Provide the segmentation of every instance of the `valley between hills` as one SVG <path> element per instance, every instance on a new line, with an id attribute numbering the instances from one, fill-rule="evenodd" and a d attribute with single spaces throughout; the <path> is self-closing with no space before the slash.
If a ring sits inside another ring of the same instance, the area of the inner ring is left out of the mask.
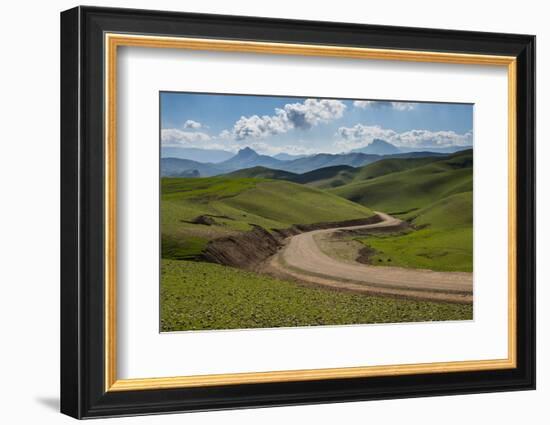
<path id="1" fill-rule="evenodd" d="M 161 159 L 161 330 L 166 331 L 406 322 L 472 319 L 473 297 L 472 285 L 473 257 L 473 153 L 471 149 L 454 152 L 385 152 L 379 143 L 380 153 L 353 152 L 339 155 L 323 154 L 294 158 L 279 159 L 258 154 L 248 147 L 216 164 L 174 157 Z"/>

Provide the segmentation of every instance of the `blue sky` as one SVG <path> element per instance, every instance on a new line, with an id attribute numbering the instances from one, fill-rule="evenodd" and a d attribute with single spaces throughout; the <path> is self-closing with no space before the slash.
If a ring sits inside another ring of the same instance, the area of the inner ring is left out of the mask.
<path id="1" fill-rule="evenodd" d="M 472 104 L 455 104 L 381 101 L 360 99 L 356 100 L 265 96 L 233 95 L 161 92 L 161 141 L 163 146 L 182 147 L 193 147 L 234 151 L 247 146 L 265 154 L 295 153 L 343 152 L 369 145 L 374 139 L 383 139 L 397 146 L 412 148 L 459 146 L 472 145 L 473 109 Z"/>

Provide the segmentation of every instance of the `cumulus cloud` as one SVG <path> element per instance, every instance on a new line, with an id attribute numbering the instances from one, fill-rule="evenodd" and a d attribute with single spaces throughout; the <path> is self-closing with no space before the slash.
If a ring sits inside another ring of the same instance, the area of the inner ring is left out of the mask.
<path id="1" fill-rule="evenodd" d="M 371 101 L 366 101 L 358 100 L 360 101 L 355 101 L 353 102 L 353 106 L 358 108 L 365 109 L 368 107 L 369 107 L 375 102 Z"/>
<path id="2" fill-rule="evenodd" d="M 342 101 L 330 99 L 307 99 L 303 102 L 286 104 L 283 108 L 277 108 L 274 115 L 265 115 L 261 116 L 255 115 L 247 117 L 243 116 L 235 123 L 231 131 L 226 130 L 222 132 L 226 138 L 230 133 L 235 140 L 255 139 L 259 139 L 287 132 L 293 129 L 299 129 L 306 130 L 321 123 L 325 123 L 342 117 L 346 106 Z"/>
<path id="3" fill-rule="evenodd" d="M 341 148 L 352 149 L 369 145 L 375 139 L 381 139 L 400 147 L 426 148 L 431 147 L 466 146 L 471 145 L 473 141 L 472 131 L 461 134 L 451 131 L 412 130 L 399 133 L 390 129 L 385 129 L 379 126 L 367 126 L 359 124 L 352 127 L 341 127 L 337 130 L 336 135 L 339 140 L 336 141 L 335 145 Z"/>
<path id="4" fill-rule="evenodd" d="M 233 138 L 231 131 L 227 130 L 224 130 L 219 133 L 218 138 L 222 139 L 223 140 L 228 140 Z"/>
<path id="5" fill-rule="evenodd" d="M 342 117 L 346 106 L 344 103 L 338 100 L 326 99 L 307 99 L 302 103 L 295 103 L 285 105 L 281 113 L 291 123 L 294 128 L 308 129 L 323 122 L 328 122 Z"/>
<path id="6" fill-rule="evenodd" d="M 184 123 L 183 128 L 186 129 L 191 129 L 195 130 L 200 129 L 204 126 L 201 123 L 193 120 L 188 120 Z"/>
<path id="7" fill-rule="evenodd" d="M 416 103 L 406 102 L 398 102 L 376 101 L 367 101 L 359 100 L 353 102 L 353 106 L 361 109 L 372 108 L 380 109 L 381 108 L 391 108 L 398 111 L 407 111 L 414 110 L 417 105 Z"/>
<path id="8" fill-rule="evenodd" d="M 230 132 L 236 140 L 257 139 L 279 134 L 286 132 L 292 127 L 281 110 L 277 110 L 276 115 L 272 116 L 265 115 L 263 116 L 254 115 L 249 117 L 242 116 L 233 126 L 232 132 Z"/>
<path id="9" fill-rule="evenodd" d="M 391 105 L 394 110 L 403 111 L 408 111 L 413 110 L 416 108 L 417 104 L 408 102 L 391 102 Z"/>
<path id="10" fill-rule="evenodd" d="M 203 132 L 199 132 L 193 131 L 194 132 L 179 130 L 181 129 L 161 129 L 161 141 L 163 146 L 167 146 L 180 147 L 184 146 L 187 147 L 203 147 L 205 143 L 210 141 L 211 137 L 207 134 Z"/>
<path id="11" fill-rule="evenodd" d="M 304 154 L 312 154 L 316 152 L 315 149 L 303 146 L 304 142 L 300 140 L 295 144 L 291 145 L 277 146 L 257 140 L 235 140 L 230 132 L 225 130 L 216 136 L 211 136 L 203 132 L 191 131 L 185 131 L 178 129 L 161 129 L 161 138 L 162 146 L 167 147 L 197 148 L 208 149 L 220 149 L 235 152 L 246 147 L 249 147 L 262 154 L 273 155 L 280 153 L 286 153 L 295 155 Z"/>

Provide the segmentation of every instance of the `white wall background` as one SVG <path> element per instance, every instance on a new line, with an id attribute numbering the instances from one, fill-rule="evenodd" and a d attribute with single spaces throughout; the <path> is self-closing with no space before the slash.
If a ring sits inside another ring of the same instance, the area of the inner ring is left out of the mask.
<path id="1" fill-rule="evenodd" d="M 1 116 L 0 135 L 0 259 L 0 328 L 3 337 L 0 341 L 0 421 L 7 424 L 30 423 L 69 423 L 71 419 L 58 414 L 59 348 L 59 12 L 79 3 L 56 0 L 48 2 L 12 1 L 3 5 L 0 21 L 1 40 L 0 93 Z M 538 217 L 550 216 L 550 201 L 545 183 L 550 180 L 550 170 L 543 162 L 550 154 L 547 141 L 550 136 L 548 95 L 550 70 L 550 34 L 544 2 L 527 0 L 521 2 L 465 0 L 457 2 L 394 0 L 390 2 L 359 2 L 355 0 L 341 0 L 334 2 L 283 0 L 268 2 L 253 0 L 211 0 L 97 1 L 96 5 L 320 20 L 358 22 L 362 23 L 537 34 L 538 47 L 538 163 Z M 550 416 L 546 405 L 550 395 L 550 313 L 545 304 L 550 297 L 550 291 L 546 285 L 550 277 L 549 248 L 544 238 L 550 237 L 550 226 L 547 220 L 538 220 L 538 390 L 534 392 L 507 393 L 280 408 L 117 419 L 108 422 L 132 424 L 159 423 L 215 424 L 302 423 L 313 421 L 319 424 L 339 423 L 385 423 L 434 424 L 497 423 L 501 424 L 547 423 Z"/>

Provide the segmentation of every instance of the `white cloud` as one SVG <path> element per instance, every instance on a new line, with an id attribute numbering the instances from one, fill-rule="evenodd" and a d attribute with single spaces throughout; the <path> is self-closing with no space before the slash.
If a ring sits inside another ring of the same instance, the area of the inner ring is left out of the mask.
<path id="1" fill-rule="evenodd" d="M 395 110 L 400 111 L 407 111 L 414 110 L 417 105 L 416 103 L 406 102 L 398 102 L 376 101 L 369 101 L 359 100 L 353 102 L 353 106 L 361 109 L 372 108 L 377 108 L 377 109 L 381 108 L 390 107 Z"/>
<path id="2" fill-rule="evenodd" d="M 350 127 L 341 127 L 337 130 L 336 135 L 339 139 L 334 143 L 338 148 L 353 149 L 369 145 L 375 139 L 381 139 L 400 147 L 423 148 L 433 147 L 466 146 L 471 145 L 473 141 L 472 132 L 470 131 L 463 134 L 459 134 L 453 131 L 412 130 L 399 133 L 390 129 L 385 129 L 379 126 L 367 126 L 360 124 Z"/>
<path id="3" fill-rule="evenodd" d="M 344 111 L 346 107 L 344 103 L 338 100 L 328 99 L 307 99 L 302 103 L 295 103 L 287 104 L 282 108 L 277 108 L 274 115 L 267 115 L 261 116 L 255 115 L 247 117 L 243 116 L 235 123 L 231 131 L 232 137 L 236 140 L 255 139 L 259 139 L 274 135 L 281 134 L 293 129 L 308 129 L 321 123 L 325 123 L 342 117 Z M 228 135 L 228 130 L 224 130 L 221 134 Z"/>
<path id="4" fill-rule="evenodd" d="M 232 133 L 228 130 L 224 130 L 219 133 L 218 138 L 222 139 L 223 140 L 228 140 L 232 139 Z"/>
<path id="5" fill-rule="evenodd" d="M 192 120 L 188 120 L 184 123 L 183 128 L 186 129 L 193 129 L 195 130 L 203 128 L 203 125 L 199 122 Z"/>
<path id="6" fill-rule="evenodd" d="M 236 140 L 255 139 L 263 138 L 282 133 L 287 132 L 291 127 L 288 121 L 280 109 L 278 110 L 275 116 L 271 116 L 265 115 L 261 117 L 257 115 L 255 115 L 248 117 L 243 116 L 235 123 L 231 132 L 230 133 Z"/>
<path id="7" fill-rule="evenodd" d="M 370 106 L 375 102 L 371 101 L 366 101 L 358 100 L 360 101 L 355 101 L 353 102 L 353 106 L 358 108 L 365 109 Z"/>
<path id="8" fill-rule="evenodd" d="M 408 111 L 413 110 L 416 108 L 417 104 L 408 102 L 391 102 L 391 105 L 394 110 L 403 111 Z"/>
<path id="9" fill-rule="evenodd" d="M 177 129 L 161 129 L 161 141 L 163 146 L 188 147 L 205 147 L 205 142 L 209 142 L 211 138 L 208 134 L 201 132 L 193 132 L 185 131 Z"/>
<path id="10" fill-rule="evenodd" d="M 296 155 L 301 154 L 311 154 L 316 152 L 315 149 L 302 146 L 298 144 L 293 145 L 277 146 L 260 141 L 251 140 L 246 140 L 238 141 L 233 139 L 230 133 L 226 130 L 222 131 L 219 135 L 214 137 L 202 132 L 195 132 L 185 131 L 178 129 L 161 129 L 161 138 L 162 146 L 167 147 L 197 148 L 208 149 L 217 149 L 226 150 L 234 152 L 246 147 L 250 147 L 259 153 L 269 155 L 274 155 L 282 152 Z M 299 144 L 304 143 L 300 139 Z"/>
<path id="11" fill-rule="evenodd" d="M 321 123 L 341 118 L 346 107 L 344 103 L 338 100 L 328 99 L 323 99 L 319 100 L 315 99 L 307 99 L 302 103 L 286 104 L 283 109 L 284 114 L 289 122 L 291 122 L 294 128 L 308 129 Z"/>

